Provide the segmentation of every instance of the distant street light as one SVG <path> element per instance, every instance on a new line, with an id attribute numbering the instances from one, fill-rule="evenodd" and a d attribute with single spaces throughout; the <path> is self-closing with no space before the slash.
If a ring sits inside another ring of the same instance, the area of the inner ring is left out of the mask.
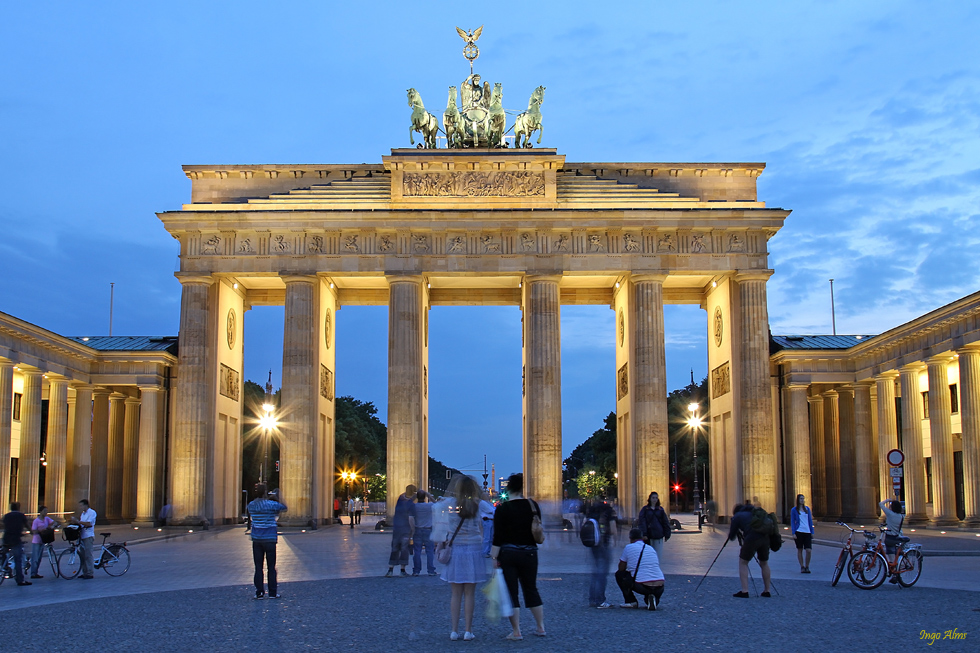
<path id="1" fill-rule="evenodd" d="M 687 422 L 692 434 L 693 448 L 693 462 L 694 478 L 693 499 L 698 522 L 698 528 L 700 532 L 702 528 L 702 522 L 701 518 L 702 512 L 701 501 L 698 480 L 697 443 L 698 434 L 703 422 L 701 418 L 698 414 L 700 408 L 699 404 L 691 402 L 688 406 L 688 410 L 691 414 Z"/>

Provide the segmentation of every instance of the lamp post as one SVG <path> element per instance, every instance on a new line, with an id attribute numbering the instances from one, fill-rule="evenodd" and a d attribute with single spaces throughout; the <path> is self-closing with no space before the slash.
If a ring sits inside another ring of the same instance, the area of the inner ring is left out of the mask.
<path id="1" fill-rule="evenodd" d="M 693 402 L 688 405 L 688 410 L 691 416 L 688 420 L 688 424 L 691 429 L 693 445 L 693 464 L 694 476 L 693 499 L 698 522 L 698 528 L 700 532 L 702 528 L 701 517 L 702 513 L 697 470 L 698 466 L 697 453 L 697 440 L 698 432 L 702 424 L 702 420 L 698 414 L 699 410 L 699 404 Z"/>
<path id="2" fill-rule="evenodd" d="M 356 472 L 352 471 L 342 471 L 341 477 L 345 484 L 346 488 L 346 504 L 351 522 L 351 528 L 354 528 L 354 516 L 353 511 L 350 510 L 350 488 L 352 483 L 356 482 L 357 478 Z"/>
<path id="3" fill-rule="evenodd" d="M 268 483 L 270 460 L 270 440 L 272 431 L 276 429 L 277 425 L 277 420 L 273 412 L 275 408 L 271 403 L 266 403 L 262 405 L 263 414 L 258 421 L 263 434 L 263 459 L 262 472 L 260 476 L 260 482 L 264 484 Z"/>

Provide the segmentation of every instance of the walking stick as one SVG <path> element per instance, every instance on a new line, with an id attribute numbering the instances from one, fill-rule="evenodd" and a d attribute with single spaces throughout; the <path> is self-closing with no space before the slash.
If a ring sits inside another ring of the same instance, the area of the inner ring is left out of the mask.
<path id="1" fill-rule="evenodd" d="M 696 587 L 695 591 L 696 593 L 715 563 L 720 556 L 722 551 L 723 551 L 729 540 L 726 538 L 721 548 L 713 561 Z"/>
<path id="2" fill-rule="evenodd" d="M 759 593 L 757 589 L 757 587 L 754 581 L 754 578 L 751 573 L 751 567 L 747 564 L 748 573 L 751 581 L 753 589 L 756 594 L 757 597 L 759 597 Z"/>

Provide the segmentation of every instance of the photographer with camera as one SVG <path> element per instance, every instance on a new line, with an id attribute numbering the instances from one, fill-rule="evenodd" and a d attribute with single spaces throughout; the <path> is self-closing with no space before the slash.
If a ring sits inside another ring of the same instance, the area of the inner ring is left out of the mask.
<path id="1" fill-rule="evenodd" d="M 248 504 L 247 510 L 252 525 L 251 534 L 253 557 L 255 567 L 254 582 L 256 590 L 255 599 L 265 599 L 265 588 L 263 582 L 263 559 L 265 560 L 268 576 L 268 598 L 278 599 L 282 596 L 277 592 L 276 550 L 278 538 L 277 529 L 277 516 L 288 509 L 283 502 L 277 489 L 269 493 L 265 484 L 259 483 L 256 487 L 256 498 Z"/>

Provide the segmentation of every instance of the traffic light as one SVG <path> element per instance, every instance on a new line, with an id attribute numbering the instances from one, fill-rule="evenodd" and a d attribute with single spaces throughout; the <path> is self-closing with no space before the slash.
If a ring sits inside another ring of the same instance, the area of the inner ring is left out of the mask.
<path id="1" fill-rule="evenodd" d="M 674 492 L 679 493 L 681 489 L 681 488 L 680 484 L 675 484 L 673 487 Z"/>
<path id="2" fill-rule="evenodd" d="M 278 472 L 280 471 L 280 463 L 278 459 L 275 463 L 275 471 Z"/>

